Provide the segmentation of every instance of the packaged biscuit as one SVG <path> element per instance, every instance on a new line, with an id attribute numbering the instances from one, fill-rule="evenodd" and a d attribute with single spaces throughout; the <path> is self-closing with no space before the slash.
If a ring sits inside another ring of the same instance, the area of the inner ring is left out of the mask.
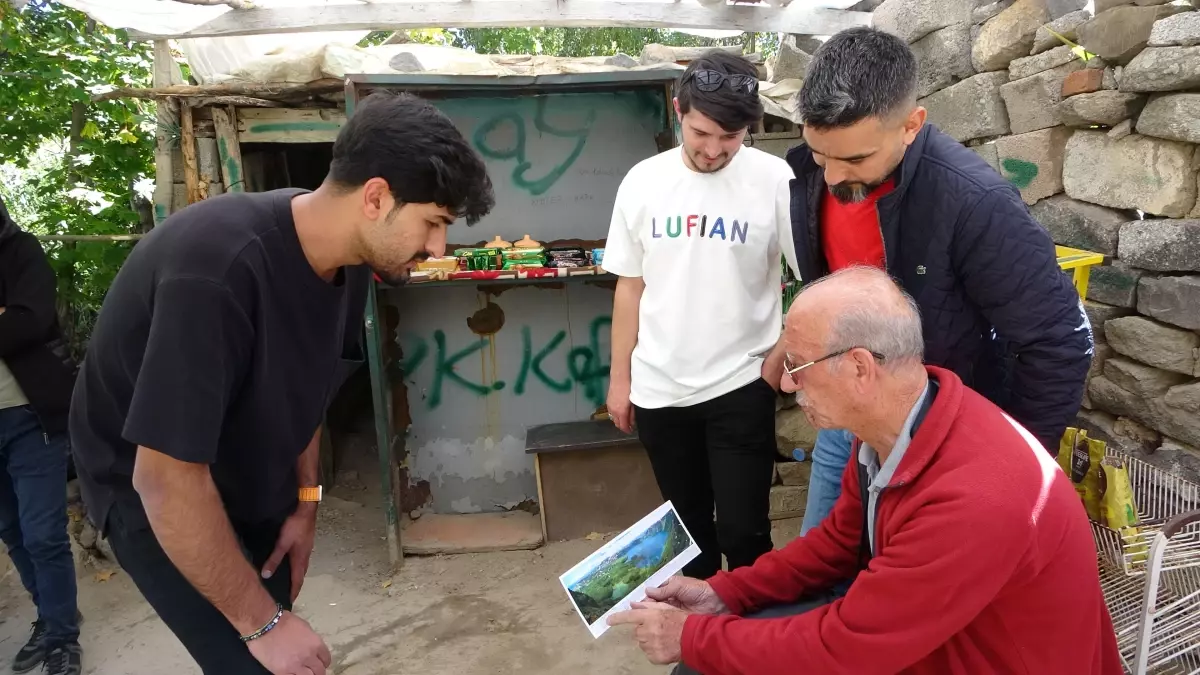
<path id="1" fill-rule="evenodd" d="M 1099 523 L 1103 522 L 1101 513 L 1102 487 L 1100 483 L 1100 464 L 1104 457 L 1106 447 L 1103 441 L 1088 438 L 1085 431 L 1077 430 L 1071 443 L 1071 452 L 1069 458 L 1069 468 L 1066 472 L 1074 486 L 1083 503 L 1088 516 L 1093 521 Z M 1059 462 L 1062 466 L 1063 457 L 1060 449 Z"/>
<path id="2" fill-rule="evenodd" d="M 1127 467 L 1121 459 L 1116 457 L 1105 457 L 1101 463 L 1102 511 L 1105 525 L 1110 528 L 1119 532 L 1128 553 L 1133 553 L 1133 563 L 1146 562 L 1147 545 L 1140 541 L 1139 532 L 1137 527 L 1138 519 L 1132 484 Z"/>
<path id="3" fill-rule="evenodd" d="M 1060 440 L 1059 450 L 1057 456 L 1057 462 L 1065 474 L 1070 475 L 1071 471 L 1071 459 L 1073 451 L 1075 439 L 1079 431 L 1078 429 L 1068 427 Z"/>

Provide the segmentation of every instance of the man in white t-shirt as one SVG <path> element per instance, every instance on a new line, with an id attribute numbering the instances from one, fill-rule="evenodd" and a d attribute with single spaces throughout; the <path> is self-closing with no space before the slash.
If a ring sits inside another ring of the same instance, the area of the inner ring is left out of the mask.
<path id="1" fill-rule="evenodd" d="M 628 173 L 618 191 L 603 263 L 606 270 L 619 276 L 613 309 L 611 377 L 607 403 L 613 422 L 627 433 L 635 427 L 650 459 L 663 497 L 672 501 L 702 552 L 683 572 L 704 579 L 720 570 L 723 553 L 730 569 L 748 565 L 772 548 L 768 510 L 775 442 L 775 403 L 784 354 L 775 347 L 782 330 L 781 256 L 796 269 L 790 232 L 789 181 L 794 175 L 784 160 L 742 144 L 750 127 L 763 116 L 755 66 L 740 56 L 715 50 L 692 62 L 680 78 L 675 104 L 684 144 L 639 163 Z"/>

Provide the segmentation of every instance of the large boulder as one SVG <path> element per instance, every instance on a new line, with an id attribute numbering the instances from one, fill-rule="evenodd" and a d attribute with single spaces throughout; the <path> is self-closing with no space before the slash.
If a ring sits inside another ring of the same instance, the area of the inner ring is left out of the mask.
<path id="1" fill-rule="evenodd" d="M 1103 367 L 1103 375 L 1122 388 L 1140 395 L 1148 397 L 1165 395 L 1170 388 L 1185 383 L 1191 379 L 1188 375 L 1152 367 L 1124 357 L 1117 356 L 1107 359 Z"/>
<path id="2" fill-rule="evenodd" d="M 922 98 L 975 74 L 971 61 L 971 47 L 970 26 L 966 24 L 956 24 L 936 31 L 915 42 L 911 47 L 918 61 L 918 81 L 917 96 Z"/>
<path id="3" fill-rule="evenodd" d="M 1003 175 L 1018 188 L 1025 203 L 1031 205 L 1042 199 L 1055 195 L 1063 190 L 1062 175 L 1065 146 L 1073 130 L 1060 126 L 1027 133 L 1002 137 L 994 141 L 998 151 L 998 161 Z"/>
<path id="4" fill-rule="evenodd" d="M 1062 100 L 1063 81 L 1071 73 L 1084 68 L 1085 64 L 1077 59 L 1057 67 L 1019 80 L 1011 81 L 1000 87 L 1000 92 L 1006 106 L 1010 123 L 1011 132 L 1018 134 L 1056 126 L 1061 123 L 1054 107 Z"/>
<path id="5" fill-rule="evenodd" d="M 1098 14 L 1092 19 L 1078 26 L 1076 30 L 1079 44 L 1089 51 L 1112 63 L 1125 64 L 1135 57 L 1147 45 L 1154 23 L 1166 15 L 1163 8 L 1155 7 L 1121 6 Z"/>
<path id="6" fill-rule="evenodd" d="M 768 81 L 775 83 L 785 79 L 804 79 L 812 56 L 798 47 L 794 37 L 789 35 L 782 40 L 778 46 L 776 53 L 768 60 L 767 67 Z"/>
<path id="7" fill-rule="evenodd" d="M 1200 276 L 1164 276 L 1144 278 L 1139 282 L 1137 308 L 1140 313 L 1167 323 L 1194 331 L 1200 331 Z"/>
<path id="8" fill-rule="evenodd" d="M 1171 326 L 1140 316 L 1130 316 L 1111 320 L 1104 325 L 1107 341 L 1118 353 L 1145 364 L 1161 369 L 1192 376 L 1198 376 L 1197 358 L 1200 347 L 1200 336 L 1193 332 Z"/>
<path id="9" fill-rule="evenodd" d="M 1078 40 L 1076 31 L 1079 26 L 1092 18 L 1092 14 L 1085 10 L 1078 10 L 1069 13 L 1042 26 L 1035 32 L 1034 44 L 1030 54 L 1037 54 L 1064 45 L 1053 33 L 1057 33 L 1067 39 L 1073 41 Z"/>
<path id="10" fill-rule="evenodd" d="M 1068 97 L 1057 104 L 1055 110 L 1058 120 L 1063 124 L 1074 127 L 1090 127 L 1095 125 L 1114 126 L 1125 120 L 1135 117 L 1145 104 L 1146 99 L 1145 95 L 1105 90 Z"/>
<path id="11" fill-rule="evenodd" d="M 1159 138 L 1200 144 L 1200 93 L 1180 93 L 1152 97 L 1137 120 L 1136 129 L 1138 133 Z"/>
<path id="12" fill-rule="evenodd" d="M 1136 217 L 1135 212 L 1112 209 L 1073 199 L 1065 195 L 1059 195 L 1037 202 L 1030 210 L 1035 219 L 1047 229 L 1056 244 L 1101 253 L 1112 257 L 1117 254 L 1119 235 L 1122 225 Z"/>
<path id="13" fill-rule="evenodd" d="M 1192 47 L 1153 47 L 1144 49 L 1122 70 L 1119 84 L 1121 91 L 1136 92 L 1154 92 L 1177 91 L 1200 88 L 1200 46 Z"/>
<path id="14" fill-rule="evenodd" d="M 1104 131 L 1079 130 L 1067 142 L 1063 176 L 1065 192 L 1073 198 L 1113 208 L 1136 209 L 1149 213 L 1174 218 L 1184 217 L 1196 203 L 1197 180 L 1192 165 L 1193 148 L 1189 145 L 1135 134 L 1119 139 L 1110 139 Z"/>
<path id="15" fill-rule="evenodd" d="M 1069 46 L 1063 46 L 1041 53 L 1016 59 L 1011 62 L 1009 66 L 1010 81 L 1016 81 L 1069 63 L 1078 59 L 1078 57 Z"/>
<path id="16" fill-rule="evenodd" d="M 1154 47 L 1181 46 L 1193 46 L 1200 45 L 1200 12 L 1183 12 L 1159 20 L 1153 25 L 1147 46 Z"/>
<path id="17" fill-rule="evenodd" d="M 1136 307 L 1138 284 L 1146 274 L 1144 270 L 1133 267 L 1120 260 L 1116 260 L 1108 265 L 1093 267 L 1090 273 L 1087 294 L 1089 300 L 1117 307 L 1132 308 Z"/>
<path id="18" fill-rule="evenodd" d="M 1034 43 L 1034 37 L 1038 29 L 1051 19 L 1044 0 L 1019 0 L 983 24 L 972 50 L 972 60 L 975 70 L 982 73 L 1004 69 L 1013 60 L 1030 54 Z"/>
<path id="19" fill-rule="evenodd" d="M 1120 232 L 1118 254 L 1121 259 L 1144 269 L 1166 272 L 1200 272 L 1200 220 L 1149 219 L 1131 221 L 1123 225 Z"/>
<path id="20" fill-rule="evenodd" d="M 919 100 L 920 104 L 928 110 L 928 121 L 958 141 L 963 142 L 974 139 L 1004 135 L 1011 132 L 1006 106 L 1000 94 L 1001 86 L 1009 81 L 1006 70 L 976 75 Z"/>
<path id="21" fill-rule="evenodd" d="M 872 22 L 874 27 L 896 35 L 911 44 L 937 30 L 957 24 L 970 24 L 972 11 L 975 7 L 975 0 L 885 0 L 873 11 Z"/>

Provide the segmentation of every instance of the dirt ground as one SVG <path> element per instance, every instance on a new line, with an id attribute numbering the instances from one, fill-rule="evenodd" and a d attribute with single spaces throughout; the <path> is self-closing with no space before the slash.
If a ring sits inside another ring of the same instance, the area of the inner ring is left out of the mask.
<path id="1" fill-rule="evenodd" d="M 389 577 L 382 533 L 383 514 L 367 471 L 365 484 L 351 470 L 321 507 L 314 558 L 296 609 L 325 638 L 333 653 L 335 675 L 392 675 L 405 672 L 426 675 L 552 675 L 582 673 L 634 675 L 667 673 L 667 669 L 650 665 L 635 646 L 627 628 L 613 629 L 599 639 L 591 639 L 556 578 L 604 542 L 598 539 L 555 543 L 535 551 L 408 558 L 399 574 Z M 84 673 L 100 675 L 194 674 L 200 670 L 140 596 L 128 577 L 114 565 L 77 552 L 80 608 L 84 616 L 81 641 L 84 651 Z M 26 638 L 35 613 L 13 572 L 0 580 L 0 671 L 7 670 L 7 664 Z M 797 536 L 800 520 L 777 521 L 774 534 L 777 547 Z"/>

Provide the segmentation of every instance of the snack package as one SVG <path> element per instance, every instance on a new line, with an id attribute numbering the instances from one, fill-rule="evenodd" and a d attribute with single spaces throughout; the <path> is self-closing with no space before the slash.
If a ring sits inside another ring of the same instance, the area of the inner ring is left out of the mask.
<path id="1" fill-rule="evenodd" d="M 1069 476 L 1071 472 L 1071 458 L 1074 446 L 1075 439 L 1079 431 L 1077 428 L 1068 427 L 1060 440 L 1059 450 L 1057 456 L 1057 461 L 1061 469 Z"/>
<path id="2" fill-rule="evenodd" d="M 456 250 L 454 254 L 459 260 L 459 270 L 464 271 L 496 270 L 501 268 L 501 257 L 498 249 L 478 248 L 465 248 Z"/>
<path id="3" fill-rule="evenodd" d="M 1145 562 L 1148 549 L 1145 543 L 1139 541 L 1138 518 L 1131 481 L 1127 468 L 1122 460 L 1116 457 L 1105 457 L 1101 463 L 1102 510 L 1105 526 L 1118 531 L 1129 552 L 1133 554 L 1133 563 Z"/>
<path id="4" fill-rule="evenodd" d="M 1105 445 L 1103 441 L 1087 438 L 1086 431 L 1080 430 L 1075 435 L 1070 460 L 1070 468 L 1068 474 L 1083 503 L 1089 519 L 1099 523 L 1103 522 L 1101 513 L 1102 489 L 1100 482 L 1100 465 L 1105 453 Z"/>

